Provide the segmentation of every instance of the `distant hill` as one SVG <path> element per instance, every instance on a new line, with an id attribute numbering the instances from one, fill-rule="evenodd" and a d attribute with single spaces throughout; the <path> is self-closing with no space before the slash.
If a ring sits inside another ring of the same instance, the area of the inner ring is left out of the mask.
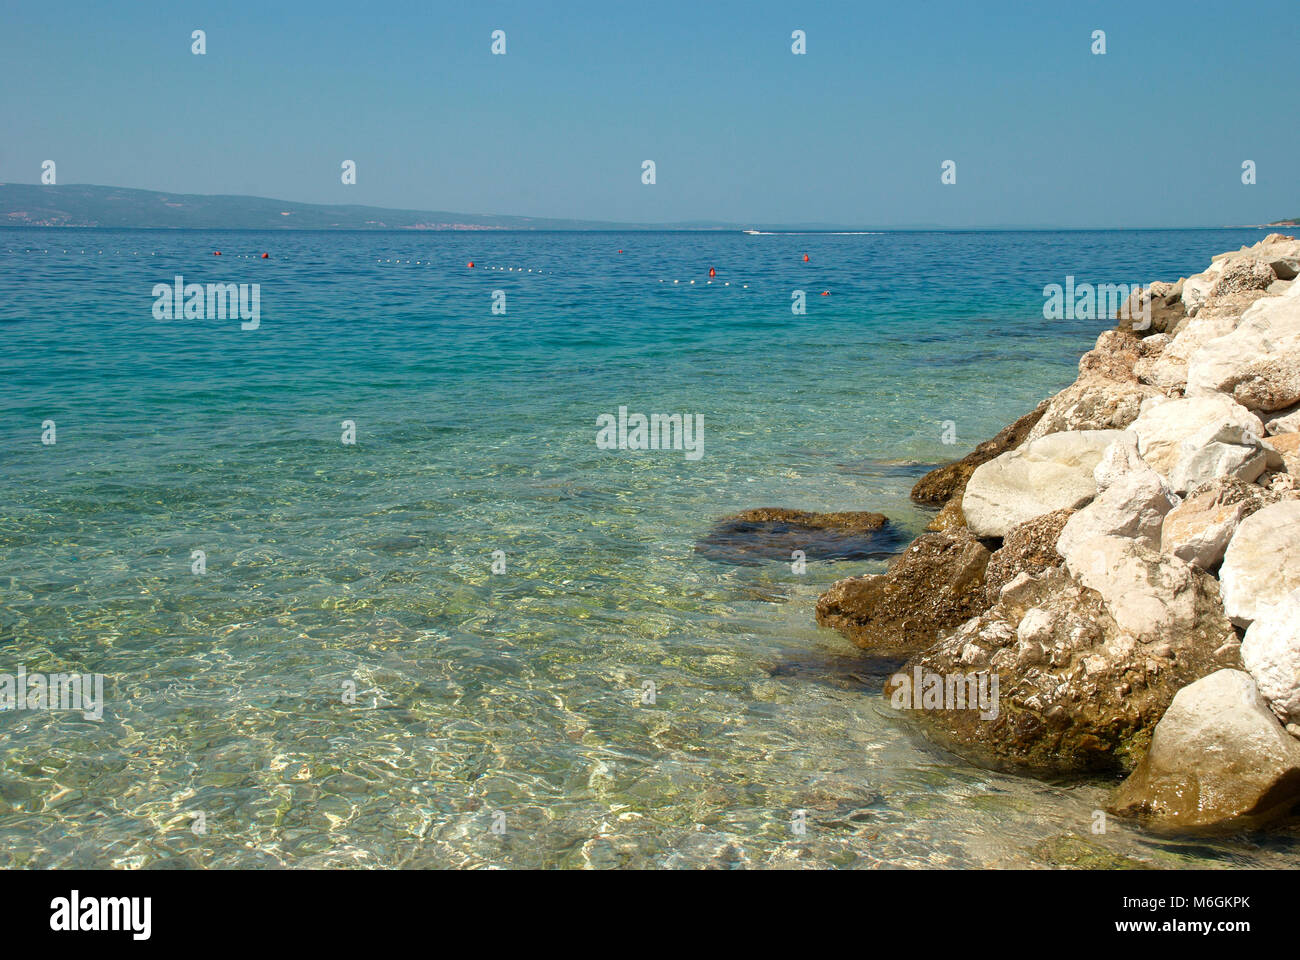
<path id="1" fill-rule="evenodd" d="M 0 225 L 50 227 L 257 229 L 296 229 L 523 230 L 736 229 L 731 225 L 721 223 L 635 224 L 393 209 L 355 205 L 329 205 L 300 203 L 248 196 L 196 195 L 90 185 L 0 184 Z"/>

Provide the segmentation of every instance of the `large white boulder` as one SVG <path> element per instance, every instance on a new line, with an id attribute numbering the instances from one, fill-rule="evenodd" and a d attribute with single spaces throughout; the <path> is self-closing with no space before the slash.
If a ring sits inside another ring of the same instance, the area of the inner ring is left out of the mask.
<path id="1" fill-rule="evenodd" d="M 1238 625 L 1247 626 L 1269 607 L 1277 604 L 1287 595 L 1300 586 L 1300 500 L 1284 500 L 1259 510 L 1240 523 L 1227 547 L 1219 576 L 1225 612 Z"/>
<path id="2" fill-rule="evenodd" d="M 1181 494 L 1205 482 L 1221 477 L 1234 477 L 1250 483 L 1258 478 L 1270 463 L 1281 466 L 1280 455 L 1271 453 L 1261 444 L 1261 435 L 1256 429 L 1257 418 L 1247 413 L 1243 419 L 1255 421 L 1244 426 L 1241 422 L 1229 421 L 1208 424 L 1182 441 L 1179 447 L 1179 457 L 1170 473 L 1169 480 L 1171 489 Z"/>
<path id="3" fill-rule="evenodd" d="M 1244 665 L 1255 680 L 1273 712 L 1283 723 L 1300 722 L 1300 589 L 1290 593 L 1261 613 L 1246 632 L 1240 653 Z"/>
<path id="4" fill-rule="evenodd" d="M 1225 395 L 1214 394 L 1144 404 L 1141 413 L 1130 428 L 1137 435 L 1139 452 L 1149 466 L 1168 480 L 1173 481 L 1176 467 L 1183 461 L 1178 483 L 1171 483 L 1176 493 L 1189 489 L 1188 482 L 1199 483 L 1217 476 L 1216 469 L 1236 476 L 1248 473 L 1257 465 L 1252 458 L 1261 448 L 1260 439 L 1264 433 L 1262 422 L 1246 408 Z M 1208 455 L 1200 451 L 1209 444 L 1244 448 L 1238 451 L 1214 447 Z M 1261 460 L 1254 475 L 1246 478 L 1253 480 L 1265 468 Z"/>
<path id="5" fill-rule="evenodd" d="M 1149 468 L 1132 469 L 1111 481 L 1091 502 L 1071 516 L 1063 528 L 1057 544 L 1057 551 L 1067 558 L 1078 543 L 1100 536 L 1128 537 L 1154 549 L 1159 549 L 1162 524 L 1167 513 L 1177 505 L 1178 501 L 1157 473 Z"/>
<path id="6" fill-rule="evenodd" d="M 1018 525 L 1039 516 L 1061 509 L 1080 507 L 1092 500 L 1097 491 L 1093 472 L 1107 446 L 1122 433 L 1116 430 L 1091 430 L 1054 433 L 1026 443 L 978 467 L 970 477 L 963 496 L 962 509 L 969 528 L 978 537 L 1003 537 Z"/>
<path id="7" fill-rule="evenodd" d="M 1300 403 L 1300 298 L 1287 295 L 1258 300 L 1243 314 L 1236 330 L 1207 342 L 1189 357 L 1186 390 L 1188 397 L 1223 392 L 1248 408 L 1269 411 L 1280 410 Z"/>

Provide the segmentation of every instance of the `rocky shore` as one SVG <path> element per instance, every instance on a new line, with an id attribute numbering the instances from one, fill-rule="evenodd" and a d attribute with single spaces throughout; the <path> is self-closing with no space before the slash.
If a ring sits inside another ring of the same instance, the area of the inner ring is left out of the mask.
<path id="1" fill-rule="evenodd" d="M 934 739 L 970 759 L 1039 775 L 1123 775 L 1109 809 L 1160 830 L 1235 830 L 1269 825 L 1300 813 L 1300 327 L 1300 240 L 1274 233 L 1252 247 L 1215 256 L 1206 271 L 1173 283 L 1158 281 L 1134 293 L 1118 321 L 1080 361 L 1077 380 L 961 459 L 920 478 L 912 499 L 939 509 L 929 531 L 902 550 L 884 574 L 839 580 L 818 600 L 816 618 L 869 652 L 909 658 L 901 675 L 939 678 L 997 677 L 998 710 L 964 708 L 939 698 L 916 713 Z"/>

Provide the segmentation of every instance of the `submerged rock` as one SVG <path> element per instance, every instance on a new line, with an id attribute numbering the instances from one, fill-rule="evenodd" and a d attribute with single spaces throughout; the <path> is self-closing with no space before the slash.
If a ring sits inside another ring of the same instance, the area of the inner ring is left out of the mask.
<path id="1" fill-rule="evenodd" d="M 1003 537 L 1014 527 L 1035 517 L 1061 509 L 1082 507 L 1095 496 L 1097 488 L 1094 471 L 1108 445 L 1119 437 L 1121 431 L 1111 430 L 1054 433 L 1032 441 L 976 468 L 969 480 L 963 498 L 963 509 L 968 527 L 978 537 Z"/>
<path id="2" fill-rule="evenodd" d="M 988 549 L 963 528 L 952 532 L 927 534 L 918 538 L 895 560 L 885 574 L 850 578 L 836 582 L 817 600 L 816 617 L 818 624 L 838 630 L 856 645 L 881 655 L 906 655 L 933 642 L 942 630 L 954 627 L 985 607 L 984 574 L 990 555 Z"/>
<path id="3" fill-rule="evenodd" d="M 934 505 L 942 504 L 963 490 L 970 476 L 978 466 L 1023 443 L 1046 409 L 1047 400 L 1033 411 L 1023 416 L 1001 431 L 993 438 L 980 444 L 962 459 L 930 471 L 915 484 L 911 492 L 911 499 L 918 503 Z"/>
<path id="4" fill-rule="evenodd" d="M 793 550 L 803 550 L 806 560 L 881 559 L 893 556 L 901 546 L 901 540 L 884 515 L 865 511 L 818 513 L 780 508 L 756 508 L 721 519 L 696 545 L 695 551 L 717 561 L 750 565 L 766 560 L 791 561 Z"/>
<path id="5" fill-rule="evenodd" d="M 998 716 L 985 720 L 974 710 L 925 710 L 920 715 L 933 736 L 951 749 L 980 761 L 1023 767 L 1037 773 L 1083 773 L 1130 767 L 1141 757 L 1156 722 L 1181 687 L 1222 667 L 1239 665 L 1235 646 L 1223 649 L 1231 629 L 1218 607 L 1217 595 L 1200 579 L 1191 584 L 1197 615 L 1173 630 L 1140 637 L 1120 627 L 1101 596 L 1057 566 L 1035 576 L 1021 574 L 1003 588 L 996 604 L 911 660 L 908 667 L 945 676 L 991 670 L 999 679 Z"/>
<path id="6" fill-rule="evenodd" d="M 1119 815 L 1143 818 L 1148 825 L 1172 830 L 1251 829 L 1288 815 L 1300 800 L 1300 743 L 1284 731 L 1261 697 L 1253 679 L 1241 670 L 1223 669 L 1180 689 L 1156 727 L 1147 755 L 1116 793 L 1112 809 Z"/>

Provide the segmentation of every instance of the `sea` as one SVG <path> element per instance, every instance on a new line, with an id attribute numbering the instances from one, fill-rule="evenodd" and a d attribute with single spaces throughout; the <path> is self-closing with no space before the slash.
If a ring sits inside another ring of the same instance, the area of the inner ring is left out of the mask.
<path id="1" fill-rule="evenodd" d="M 933 516 L 907 496 L 924 471 L 960 456 L 1075 378 L 1078 358 L 1113 321 L 1102 318 L 1045 319 L 1046 286 L 1168 281 L 1203 270 L 1212 255 L 1258 241 L 1268 230 L 800 233 L 682 232 L 271 232 L 0 228 L 0 866 L 112 868 L 447 868 L 1300 867 L 1300 833 L 1286 832 L 1211 839 L 1158 836 L 1103 813 L 1113 779 L 1048 782 L 979 768 L 932 745 L 914 719 L 880 697 L 891 664 L 872 659 L 814 620 L 816 597 L 837 579 L 879 571 Z M 755 555 L 706 549 L 708 534 L 726 516 L 753 507 L 880 512 L 890 518 L 881 554 Z M 102 679 L 99 713 L 3 697 L 20 674 Z M 689 421 L 698 450 L 597 442 L 602 416 Z M 175 283 L 246 285 L 257 315 L 163 309 Z"/>

